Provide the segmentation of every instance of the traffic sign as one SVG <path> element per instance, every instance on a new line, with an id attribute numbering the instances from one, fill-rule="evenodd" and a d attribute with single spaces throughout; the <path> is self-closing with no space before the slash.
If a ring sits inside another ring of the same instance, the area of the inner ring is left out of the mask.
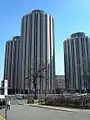
<path id="1" fill-rule="evenodd" d="M 8 80 L 4 80 L 4 95 L 8 95 Z"/>

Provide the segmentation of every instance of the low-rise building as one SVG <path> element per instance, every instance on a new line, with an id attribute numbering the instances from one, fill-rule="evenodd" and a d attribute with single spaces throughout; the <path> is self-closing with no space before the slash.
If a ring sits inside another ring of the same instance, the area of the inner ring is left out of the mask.
<path id="1" fill-rule="evenodd" d="M 63 75 L 56 75 L 55 77 L 56 85 L 56 89 L 65 89 L 65 76 Z"/>

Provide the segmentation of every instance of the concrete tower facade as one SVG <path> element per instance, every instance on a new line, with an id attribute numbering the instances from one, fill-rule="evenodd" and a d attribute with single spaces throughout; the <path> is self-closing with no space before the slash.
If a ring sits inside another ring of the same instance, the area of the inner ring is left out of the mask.
<path id="1" fill-rule="evenodd" d="M 19 78 L 20 80 L 21 90 L 27 90 L 28 88 L 28 83 L 31 90 L 33 89 L 32 76 L 32 69 L 38 70 L 39 65 L 47 63 L 46 65 L 48 66 L 46 71 L 43 71 L 41 74 L 45 77 L 43 78 L 39 78 L 37 79 L 38 85 L 38 89 L 40 89 L 40 85 L 42 84 L 43 91 L 47 89 L 47 91 L 51 91 L 54 89 L 54 85 L 55 67 L 55 55 L 54 32 L 54 21 L 52 16 L 50 15 L 49 15 L 43 11 L 39 10 L 36 10 L 32 11 L 28 14 L 24 16 L 23 16 L 22 20 L 21 33 L 20 50 L 19 62 L 20 72 L 19 70 L 20 74 Z M 30 78 L 29 82 L 24 78 L 28 76 L 30 76 Z"/>
<path id="2" fill-rule="evenodd" d="M 10 93 L 14 93 L 19 90 L 18 81 L 20 80 L 18 79 L 19 73 L 18 75 L 19 71 L 19 48 L 20 40 L 20 36 L 16 36 L 11 40 L 6 42 L 5 54 L 4 69 L 4 81 L 5 79 L 8 80 L 8 85 Z"/>
<path id="3" fill-rule="evenodd" d="M 87 77 L 83 77 L 83 75 L 87 76 L 90 74 L 88 74 L 90 70 L 90 38 L 85 35 L 85 33 L 81 32 L 76 33 L 72 34 L 70 38 L 64 41 L 64 55 L 65 71 L 65 75 L 66 87 L 67 89 L 76 90 L 80 90 L 78 91 L 85 89 L 90 90 L 90 79 L 87 79 Z"/>

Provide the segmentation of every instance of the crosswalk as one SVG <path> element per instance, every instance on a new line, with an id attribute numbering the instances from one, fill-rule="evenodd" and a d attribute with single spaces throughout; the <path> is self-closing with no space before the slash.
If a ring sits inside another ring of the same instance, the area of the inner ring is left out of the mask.
<path id="1" fill-rule="evenodd" d="M 5 119 L 1 114 L 0 116 L 0 120 L 5 120 Z"/>

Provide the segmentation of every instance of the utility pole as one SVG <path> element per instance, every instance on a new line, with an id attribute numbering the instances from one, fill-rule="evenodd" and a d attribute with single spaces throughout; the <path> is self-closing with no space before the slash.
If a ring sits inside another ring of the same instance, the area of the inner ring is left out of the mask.
<path id="1" fill-rule="evenodd" d="M 5 120 L 7 120 L 7 96 L 5 94 Z"/>
<path id="2" fill-rule="evenodd" d="M 7 101 L 8 89 L 8 80 L 4 80 L 4 89 L 5 101 L 5 120 L 7 120 Z"/>

